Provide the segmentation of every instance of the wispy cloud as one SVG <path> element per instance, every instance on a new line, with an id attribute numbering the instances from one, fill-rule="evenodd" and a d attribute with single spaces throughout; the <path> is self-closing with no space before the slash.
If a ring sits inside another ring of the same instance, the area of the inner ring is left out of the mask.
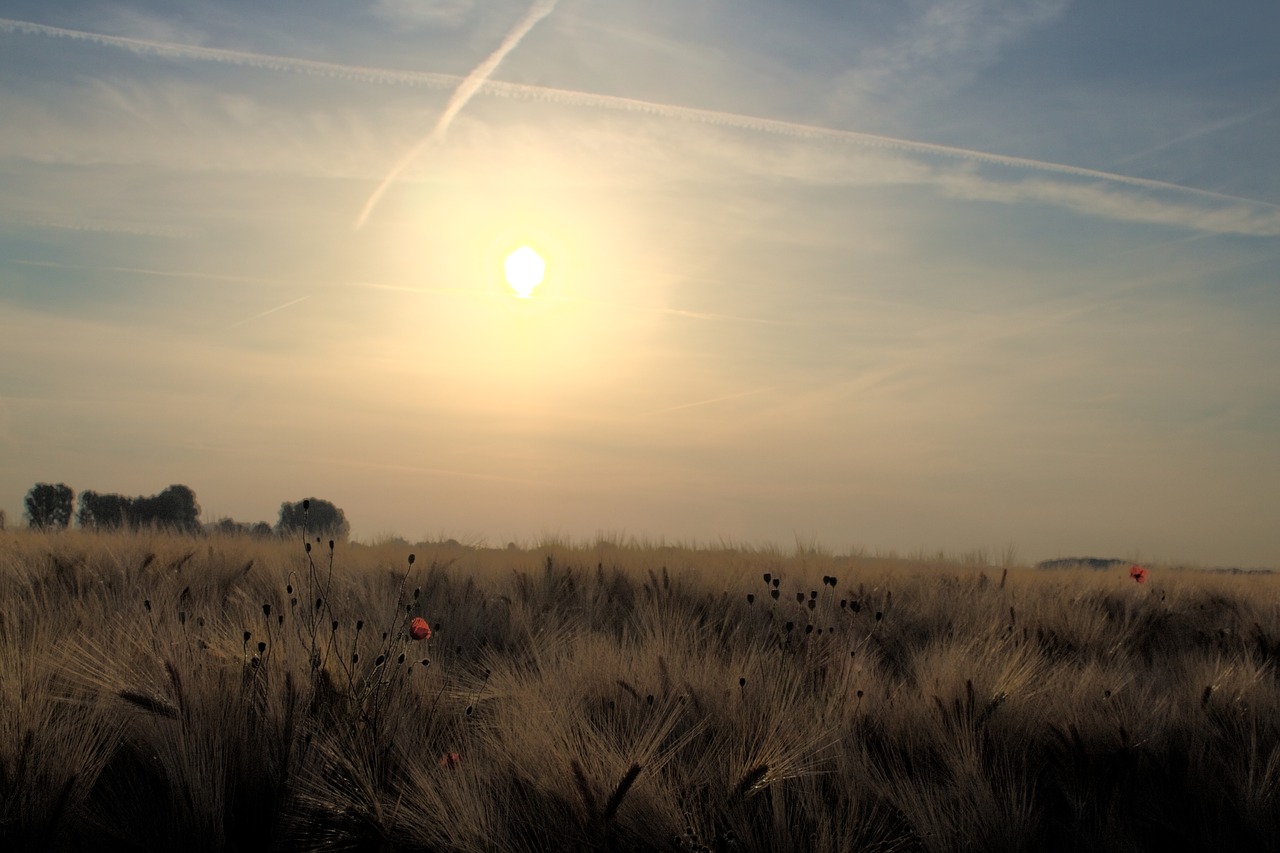
<path id="1" fill-rule="evenodd" d="M 731 401 L 773 392 L 773 387 L 763 387 L 745 391 L 737 392 L 670 406 L 649 412 L 650 415 L 667 413 L 712 405 L 718 403 Z"/>
<path id="2" fill-rule="evenodd" d="M 387 187 L 429 145 L 438 138 L 465 103 L 476 94 L 544 102 L 563 106 L 618 111 L 722 128 L 958 162 L 962 171 L 913 170 L 908 182 L 933 182 L 958 195 L 1007 202 L 1034 200 L 1106 217 L 1173 224 L 1212 233 L 1280 234 L 1280 206 L 1257 200 L 1156 180 L 1059 163 L 869 133 L 595 93 L 494 80 L 488 77 L 519 40 L 555 6 L 545 0 L 535 4 L 494 53 L 467 77 L 327 63 L 289 57 L 151 41 L 53 27 L 18 20 L 0 19 L 0 32 L 71 39 L 170 58 L 235 64 L 267 70 L 293 72 L 382 84 L 455 87 L 454 94 L 431 134 L 401 160 L 366 204 L 358 221 L 363 223 Z M 973 166 L 988 166 L 1089 181 L 1087 186 L 1072 182 L 1015 182 L 992 180 L 972 172 Z M 1160 194 L 1214 203 L 1209 208 L 1158 198 Z M 1124 195 L 1098 188 L 1107 186 L 1149 191 L 1154 195 Z M 1048 15 L 1060 4 L 1046 3 L 1038 14 Z"/>
<path id="3" fill-rule="evenodd" d="M 938 181 L 947 191 L 964 198 L 1011 203 L 1032 201 L 1053 204 L 1086 213 L 1124 221 L 1166 224 L 1208 233 L 1260 236 L 1280 236 L 1280 208 L 1263 203 L 1198 206 L 1115 191 L 1113 187 L 1035 180 L 1006 182 L 986 180 L 976 176 L 961 173 L 939 176 Z"/>
<path id="4" fill-rule="evenodd" d="M 647 306 L 630 304 L 613 300 L 547 296 L 542 301 L 596 306 L 629 312 L 657 314 L 700 321 L 775 326 L 793 325 L 786 321 L 770 318 L 746 316 L 719 312 L 696 311 L 667 306 Z M 463 287 L 439 287 L 399 285 L 371 282 L 352 282 L 349 286 L 384 291 L 431 295 L 444 294 L 479 299 L 491 299 L 498 298 L 496 294 Z"/>
<path id="5" fill-rule="evenodd" d="M 475 0 L 377 0 L 374 6 L 374 15 L 397 26 L 409 29 L 417 29 L 423 27 L 455 27 L 461 24 L 475 6 Z"/>
<path id="6" fill-rule="evenodd" d="M 875 99 L 885 102 L 916 101 L 955 89 L 967 81 L 974 71 L 995 61 L 1005 47 L 1018 41 L 1029 32 L 1044 26 L 1063 14 L 1071 0 L 935 0 L 923 7 L 923 11 L 899 31 L 897 37 L 866 52 L 854 68 L 836 81 L 841 97 L 855 103 Z"/>
<path id="7" fill-rule="evenodd" d="M 898 150 L 1008 167 L 1044 171 L 1147 188 L 1175 190 L 1215 198 L 1259 204 L 1263 202 L 1156 180 L 1057 163 L 842 129 L 574 90 L 484 79 L 472 93 L 549 102 L 559 105 L 614 110 L 801 139 L 838 141 L 873 148 Z M 405 71 L 322 62 L 282 56 L 147 41 L 65 29 L 0 18 L 0 31 L 74 39 L 175 58 L 231 63 L 269 70 L 305 73 L 383 84 L 428 85 L 438 89 L 455 86 L 470 78 L 447 74 Z M 543 4 L 536 5 L 522 24 L 536 13 Z"/>

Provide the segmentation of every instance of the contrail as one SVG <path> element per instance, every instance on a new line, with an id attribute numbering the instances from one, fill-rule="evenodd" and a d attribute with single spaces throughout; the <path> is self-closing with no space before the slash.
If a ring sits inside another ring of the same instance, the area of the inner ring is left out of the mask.
<path id="1" fill-rule="evenodd" d="M 731 400 L 739 399 L 775 390 L 771 387 L 764 387 L 755 389 L 672 406 L 651 411 L 646 414 L 652 415 L 661 414 L 693 408 Z"/>
<path id="2" fill-rule="evenodd" d="M 559 105 L 637 113 L 668 119 L 801 139 L 821 140 L 944 157 L 1017 169 L 1054 173 L 1142 188 L 1182 193 L 1213 200 L 1241 203 L 1269 210 L 1280 209 L 1279 205 L 1253 198 L 1220 193 L 1188 186 L 1064 164 L 860 132 L 587 92 L 484 79 L 478 79 L 467 95 L 480 94 L 553 103 Z M 0 32 L 63 38 L 125 49 L 139 54 L 215 62 L 264 69 L 383 84 L 420 85 L 436 88 L 458 87 L 454 98 L 463 91 L 465 84 L 497 57 L 490 74 L 505 54 L 502 47 L 467 78 L 441 73 L 403 71 L 316 61 L 290 57 L 144 40 L 50 26 L 0 17 Z M 544 0 L 536 5 L 521 23 L 530 28 L 555 5 L 555 0 Z M 503 44 L 508 52 L 514 45 L 510 35 Z M 424 142 L 407 159 L 417 154 Z"/>
<path id="3" fill-rule="evenodd" d="M 196 271 L 178 270 L 169 270 L 121 266 L 111 266 L 83 265 L 52 261 L 37 261 L 22 259 L 11 259 L 12 263 L 28 266 L 95 272 L 101 271 L 174 278 L 205 280 L 252 284 L 280 284 L 282 280 L 267 278 L 231 275 Z"/>
<path id="4" fill-rule="evenodd" d="M 311 297 L 311 293 L 284 304 L 275 307 L 233 323 L 229 328 L 233 328 L 274 313 L 297 304 Z"/>
<path id="5" fill-rule="evenodd" d="M 298 73 L 314 76 L 387 84 L 425 85 L 434 88 L 448 88 L 457 85 L 461 78 L 457 75 L 427 72 L 399 71 L 389 69 L 357 66 L 298 58 L 109 35 L 95 32 L 69 29 L 13 19 L 0 18 L 0 32 L 60 38 L 127 50 L 135 54 L 168 58 L 207 61 L 237 66 Z"/>
<path id="6" fill-rule="evenodd" d="M 719 313 L 703 312 L 674 308 L 661 308 L 659 309 L 651 309 L 667 315 L 690 319 L 748 323 L 764 325 L 791 325 L 777 320 Z"/>
<path id="7" fill-rule="evenodd" d="M 539 21 L 552 12 L 558 0 L 536 0 L 532 7 L 507 35 L 496 50 L 471 72 L 455 90 L 430 135 L 415 146 L 394 166 L 387 176 L 371 195 L 356 220 L 355 230 L 362 228 L 372 211 L 386 191 L 404 170 L 428 147 L 444 139 L 450 124 L 457 114 L 488 79 L 507 55 Z"/>
<path id="8" fill-rule="evenodd" d="M 349 286 L 363 288 L 388 291 L 427 294 L 474 295 L 474 291 L 461 287 L 431 287 L 398 285 L 363 281 L 361 282 L 348 282 Z"/>
<path id="9" fill-rule="evenodd" d="M 1173 138 L 1130 155 L 1116 161 L 1116 165 L 1123 165 L 1176 145 L 1244 123 L 1276 109 L 1276 105 L 1272 104 L 1249 112 L 1232 116 L 1215 122 L 1209 123 Z"/>
<path id="10" fill-rule="evenodd" d="M 807 140 L 825 140 L 855 144 L 860 146 L 927 154 L 1012 168 L 1063 174 L 1144 188 L 1178 192 L 1275 209 L 1280 206 L 1256 199 L 1225 194 L 1183 185 L 1070 165 L 861 132 L 705 109 L 679 106 L 623 97 L 489 80 L 482 89 L 485 94 L 550 102 L 558 105 L 605 109 L 645 114 L 667 119 L 718 126 Z"/>
<path id="11" fill-rule="evenodd" d="M 424 474 L 430 474 L 529 485 L 544 486 L 545 482 L 539 480 L 485 472 L 443 468 L 374 462 L 359 460 L 349 460 L 338 458 L 328 458 L 327 463 L 345 465 L 351 467 Z M 316 459 L 318 463 L 324 464 L 322 460 Z"/>
<path id="12" fill-rule="evenodd" d="M 0 221 L 22 227 L 52 228 L 62 230 L 126 235 L 140 237 L 155 237 L 181 239 L 194 236 L 196 232 L 190 229 L 143 222 L 132 222 L 124 220 L 105 220 L 72 217 L 54 214 L 25 214 L 20 211 L 0 211 Z"/>

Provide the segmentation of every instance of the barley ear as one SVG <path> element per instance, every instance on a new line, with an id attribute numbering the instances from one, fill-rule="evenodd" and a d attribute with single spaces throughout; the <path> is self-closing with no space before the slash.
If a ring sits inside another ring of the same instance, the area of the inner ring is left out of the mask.
<path id="1" fill-rule="evenodd" d="M 122 689 L 116 694 L 122 699 L 151 713 L 170 718 L 177 718 L 179 712 L 167 702 L 154 698 L 142 693 L 125 689 Z"/>
<path id="2" fill-rule="evenodd" d="M 760 785 L 769 771 L 769 766 L 766 762 L 747 771 L 736 785 L 733 792 L 734 796 L 744 798 L 750 795 Z"/>
<path id="3" fill-rule="evenodd" d="M 642 768 L 639 763 L 634 763 L 622 778 L 607 802 L 604 813 L 605 822 L 612 820 L 626 795 L 634 783 Z"/>

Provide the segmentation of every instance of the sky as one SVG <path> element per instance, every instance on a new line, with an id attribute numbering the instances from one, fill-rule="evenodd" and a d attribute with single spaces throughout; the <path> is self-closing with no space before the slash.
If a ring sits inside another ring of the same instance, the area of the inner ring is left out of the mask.
<path id="1" fill-rule="evenodd" d="M 0 1 L 0 505 L 14 524 L 35 482 L 146 496 L 177 482 L 195 490 L 206 520 L 276 521 L 281 502 L 320 496 L 344 509 L 357 540 L 454 538 L 477 545 L 604 537 L 683 544 L 804 545 L 872 553 L 1015 551 L 1022 562 L 1069 555 L 1280 568 L 1280 6 L 1272 0 L 1072 2 L 1068 0 L 374 0 Z M 525 299 L 504 281 L 503 259 L 526 244 L 545 260 L 545 280 Z"/>

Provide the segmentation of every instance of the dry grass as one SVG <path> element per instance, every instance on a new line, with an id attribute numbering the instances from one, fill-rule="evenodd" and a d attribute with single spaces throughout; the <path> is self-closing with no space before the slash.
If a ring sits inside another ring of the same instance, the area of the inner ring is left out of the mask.
<path id="1" fill-rule="evenodd" d="M 988 569 L 977 556 L 958 562 L 841 557 L 798 546 L 795 552 L 557 544 L 530 551 L 450 547 L 370 547 L 242 539 L 18 531 L 0 535 L 0 840 L 3 849 L 205 849 L 496 851 L 685 850 L 923 851 L 1280 849 L 1280 579 L 1156 568 L 1141 587 L 1124 574 Z M 413 642 L 406 629 L 415 614 L 431 621 L 433 637 Z"/>

